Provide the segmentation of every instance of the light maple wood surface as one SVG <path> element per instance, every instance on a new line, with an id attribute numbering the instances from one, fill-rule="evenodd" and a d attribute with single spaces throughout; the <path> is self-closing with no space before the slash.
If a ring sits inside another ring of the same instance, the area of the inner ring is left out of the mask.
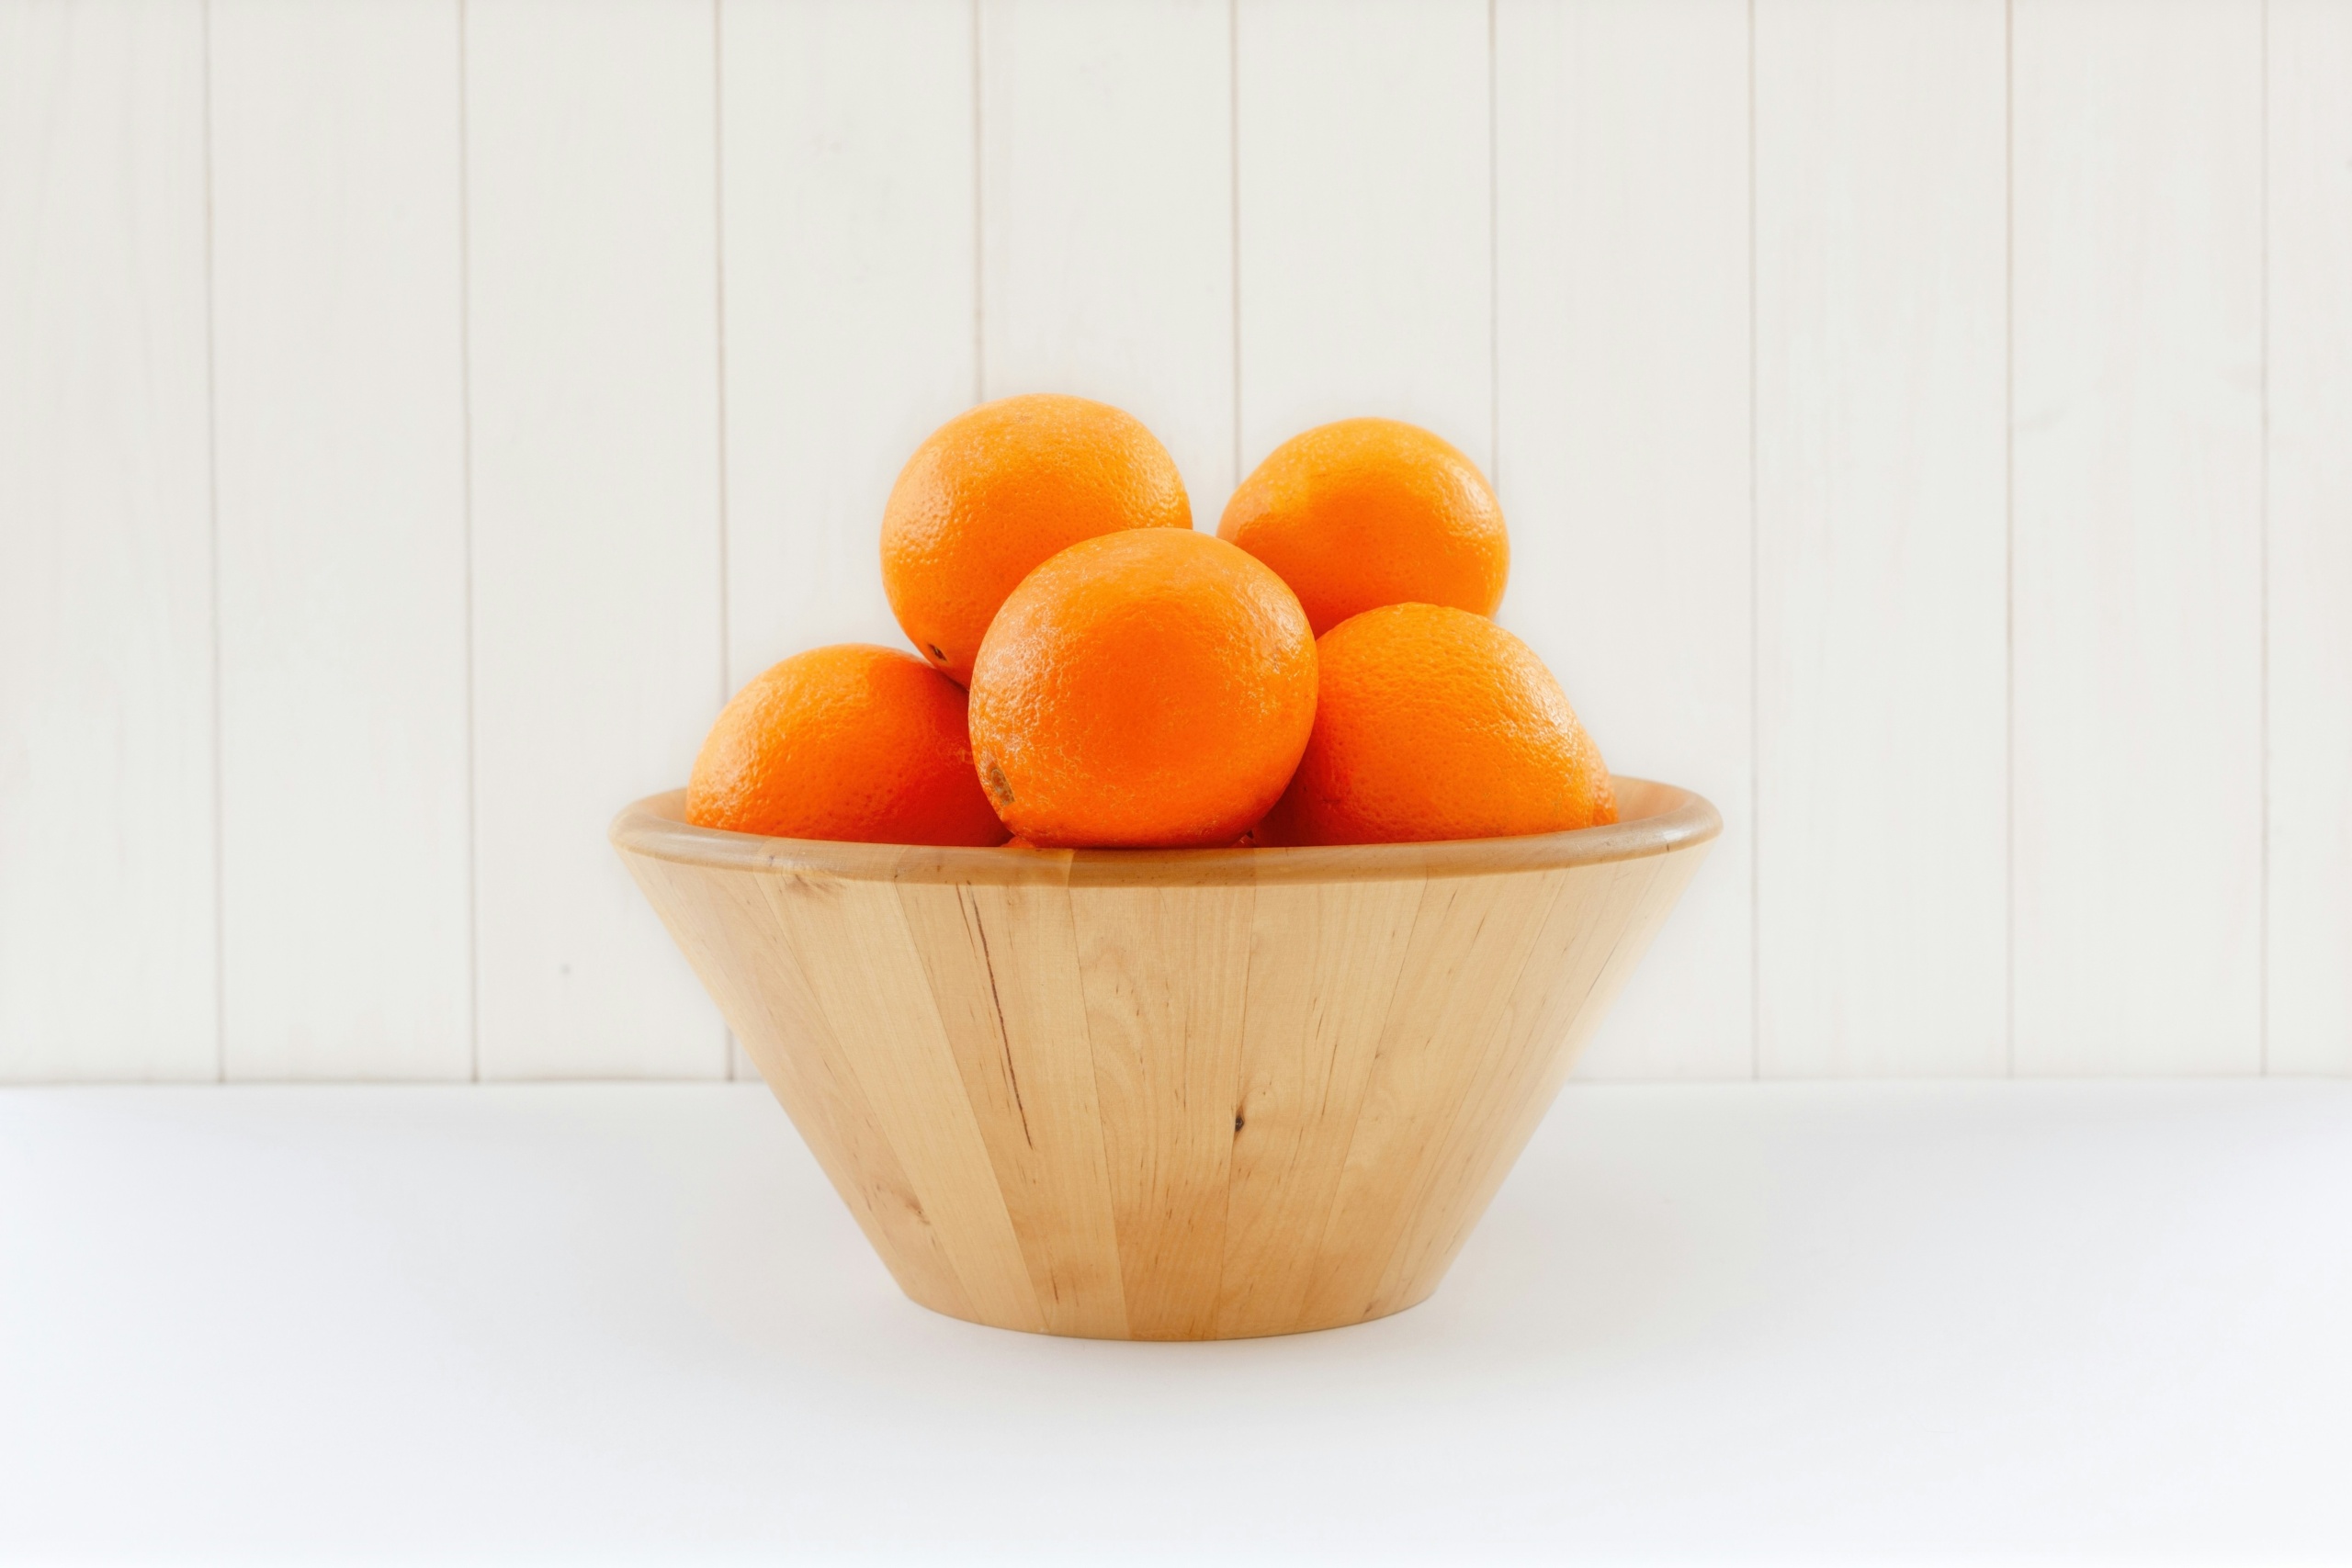
<path id="1" fill-rule="evenodd" d="M 1518 840 L 1351 848 L 1155 852 L 933 849 L 755 838 L 686 826 L 679 791 L 632 805 L 613 823 L 612 840 L 902 1289 L 918 1303 L 965 1320 L 1035 1332 L 1109 1338 L 1204 1339 L 1281 1334 L 1366 1321 L 1417 1304 L 1433 1291 L 1721 826 L 1713 806 L 1689 791 L 1622 778 L 1620 825 Z"/>

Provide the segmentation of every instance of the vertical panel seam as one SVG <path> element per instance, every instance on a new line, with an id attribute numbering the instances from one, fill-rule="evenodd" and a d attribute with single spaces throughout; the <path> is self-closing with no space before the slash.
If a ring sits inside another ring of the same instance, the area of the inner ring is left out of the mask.
<path id="1" fill-rule="evenodd" d="M 1751 1021 L 1749 1077 L 1761 1077 L 1760 774 L 1762 763 L 1760 714 L 1760 518 L 1758 468 L 1757 43 L 1756 0 L 1747 0 L 1747 241 L 1749 532 L 1750 611 L 1750 773 L 1748 800 L 1750 898 L 1750 989 Z"/>
<path id="2" fill-rule="evenodd" d="M 2259 829 L 2257 938 L 2257 1034 L 2259 1072 L 2269 1076 L 2271 848 L 2270 518 L 2270 251 L 2271 231 L 2270 175 L 2270 84 L 2269 0 L 2260 0 L 2258 10 L 2259 49 L 2259 276 L 2258 288 L 2260 454 L 2257 467 L 2259 606 Z"/>
<path id="3" fill-rule="evenodd" d="M 1227 0 L 1228 40 L 1228 129 L 1230 231 L 1233 483 L 1237 490 L 1246 477 L 1243 462 L 1240 135 L 1238 21 L 1239 0 Z"/>
<path id="4" fill-rule="evenodd" d="M 718 600 L 719 701 L 722 706 L 732 694 L 731 642 L 729 621 L 729 500 L 728 450 L 728 389 L 724 131 L 723 0 L 711 0 L 713 98 L 713 176 L 715 440 Z"/>
<path id="5" fill-rule="evenodd" d="M 982 0 L 969 0 L 969 17 L 971 71 L 972 285 L 973 294 L 973 403 L 986 400 L 986 372 L 984 315 L 985 286 L 985 249 L 983 177 Z"/>
<path id="6" fill-rule="evenodd" d="M 2004 75 L 2004 678 L 2005 729 L 2004 745 L 2004 1076 L 2015 1077 L 2017 1069 L 2016 948 L 2017 942 L 2016 621 L 2015 594 L 2015 396 L 2014 0 L 2003 0 Z"/>
<path id="7" fill-rule="evenodd" d="M 212 0 L 202 0 L 200 10 L 200 85 L 203 179 L 203 278 L 205 310 L 205 350 L 209 697 L 214 998 L 215 1081 L 226 1081 L 225 832 L 221 660 L 221 622 L 215 271 L 212 59 Z"/>
<path id="8" fill-rule="evenodd" d="M 1499 237 L 1498 122 L 1497 55 L 1498 0 L 1487 0 L 1487 64 L 1489 231 L 1489 434 L 1488 463 L 1490 482 L 1498 491 L 1501 486 L 1499 407 Z"/>
<path id="9" fill-rule="evenodd" d="M 474 457 L 470 347 L 470 162 L 469 0 L 456 0 L 458 151 L 458 186 L 459 255 L 459 398 L 461 434 L 461 533 L 463 543 L 463 648 L 465 736 L 467 890 L 466 902 L 469 1080 L 481 1082 L 480 1013 L 480 949 L 474 558 Z"/>
<path id="10" fill-rule="evenodd" d="M 732 694 L 729 543 L 730 520 L 728 448 L 728 393 L 724 132 L 723 0 L 711 0 L 713 107 L 715 458 L 717 467 L 718 665 L 719 675 L 718 703 L 722 710 Z M 735 1080 L 735 1043 L 731 1026 L 722 1020 L 720 1080 Z"/>

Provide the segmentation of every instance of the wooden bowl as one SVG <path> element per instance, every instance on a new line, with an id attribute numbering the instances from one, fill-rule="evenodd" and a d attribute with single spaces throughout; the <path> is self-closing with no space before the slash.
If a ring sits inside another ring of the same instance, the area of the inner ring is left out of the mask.
<path id="1" fill-rule="evenodd" d="M 612 840 L 905 1293 L 927 1308 L 981 1324 L 1058 1335 L 1140 1339 L 1243 1338 L 1355 1324 L 1411 1307 L 1430 1294 L 1556 1093 L 1572 1062 L 1721 828 L 1715 809 L 1690 791 L 1621 777 L 1619 825 L 1524 839 L 1324 849 L 1094 852 L 918 848 L 753 837 L 686 826 L 681 791 L 637 802 L 613 823 Z"/>

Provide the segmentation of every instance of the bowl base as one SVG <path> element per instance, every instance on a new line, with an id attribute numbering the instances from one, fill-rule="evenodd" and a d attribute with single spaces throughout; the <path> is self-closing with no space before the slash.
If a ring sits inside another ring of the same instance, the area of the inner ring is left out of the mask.
<path id="1" fill-rule="evenodd" d="M 1690 877 L 1718 824 L 1711 807 L 1683 791 L 1618 780 L 1630 819 L 1613 828 L 1485 843 L 1129 853 L 910 849 L 752 839 L 684 828 L 673 796 L 643 804 L 615 827 L 624 859 L 902 1290 L 918 1303 L 967 1322 L 1064 1337 L 1168 1340 L 1262 1337 L 1367 1322 L 1419 1303 L 1433 1291 L 1564 1081 L 1571 1062 Z"/>

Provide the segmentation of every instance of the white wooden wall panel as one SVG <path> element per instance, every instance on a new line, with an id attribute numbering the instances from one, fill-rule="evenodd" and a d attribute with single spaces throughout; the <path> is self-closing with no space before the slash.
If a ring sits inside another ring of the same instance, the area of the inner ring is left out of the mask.
<path id="1" fill-rule="evenodd" d="M 471 1075 L 469 880 L 458 11 L 456 0 L 345 6 L 284 0 L 212 0 L 211 16 L 213 210 L 221 680 L 223 1050 L 228 1077 L 464 1078 Z"/>
<path id="2" fill-rule="evenodd" d="M 2269 0 L 2267 15 L 2267 401 L 2269 836 L 2267 1062 L 2270 1071 L 2352 1073 L 2352 6 L 2331 0 Z"/>
<path id="3" fill-rule="evenodd" d="M 1476 0 L 1238 0 L 1237 105 L 1240 471 L 1245 475 L 1282 439 L 1329 420 L 1369 413 L 1404 419 L 1435 430 L 1483 467 L 1493 461 L 1489 11 Z"/>
<path id="4" fill-rule="evenodd" d="M 659 0 L 469 0 L 466 32 L 480 1069 L 483 1077 L 718 1077 L 726 1071 L 724 1034 L 714 1010 L 603 840 L 619 803 L 682 781 L 722 697 L 724 650 L 718 491 L 716 50 L 712 9 Z"/>
<path id="5" fill-rule="evenodd" d="M 1134 0 L 1108 6 L 1090 0 L 982 0 L 980 10 L 982 340 L 983 393 L 991 398 L 1043 389 L 1071 392 L 1116 404 L 1139 417 L 1170 448 L 1185 480 L 1197 527 L 1212 531 L 1235 484 L 1232 15 L 1228 0 Z"/>
<path id="6" fill-rule="evenodd" d="M 207 372 L 204 32 L 196 0 L 134 6 L 12 5 L 0 8 L 0 1079 L 212 1078 L 218 1074 L 214 661 Z"/>
<path id="7" fill-rule="evenodd" d="M 1558 675 L 1614 769 L 1696 786 L 1724 810 L 1726 831 L 1578 1066 L 1589 1077 L 1745 1077 L 1752 1070 L 1750 389 L 1748 345 L 1748 17 L 1743 0 L 1502 0 L 1497 9 L 1498 482 L 1511 529 L 1514 573 L 1500 620 L 1530 642 Z"/>
<path id="8" fill-rule="evenodd" d="M 2030 1073 L 2254 1071 L 2259 1068 L 2261 852 L 2261 10 L 2224 0 L 2018 0 L 2014 18 L 2014 583 L 2016 799 L 2015 1063 Z"/>
<path id="9" fill-rule="evenodd" d="M 718 1075 L 729 1062 L 718 1021 L 602 841 L 618 803 L 680 780 L 725 693 L 786 652 L 830 640 L 900 642 L 876 574 L 875 527 L 905 454 L 977 397 L 1062 387 L 1129 406 L 1170 444 L 1208 529 L 1238 475 L 1310 423 L 1378 412 L 1435 427 L 1495 473 L 1517 556 L 1502 616 L 1551 660 L 1616 766 L 1697 784 L 1725 808 L 1727 835 L 1584 1067 L 1593 1077 L 1835 1073 L 2352 1072 L 2352 9 L 2333 0 L 407 0 L 326 8 L 281 0 L 28 0 L 0 8 L 0 1078 Z"/>
<path id="10" fill-rule="evenodd" d="M 1756 7 L 1756 201 L 1758 1055 L 1767 1076 L 1858 1073 L 1996 1074 L 2006 1070 L 2007 827 L 2004 22 L 2001 0 L 1937 0 L 1885 7 L 1826 0 L 1759 0 Z"/>

